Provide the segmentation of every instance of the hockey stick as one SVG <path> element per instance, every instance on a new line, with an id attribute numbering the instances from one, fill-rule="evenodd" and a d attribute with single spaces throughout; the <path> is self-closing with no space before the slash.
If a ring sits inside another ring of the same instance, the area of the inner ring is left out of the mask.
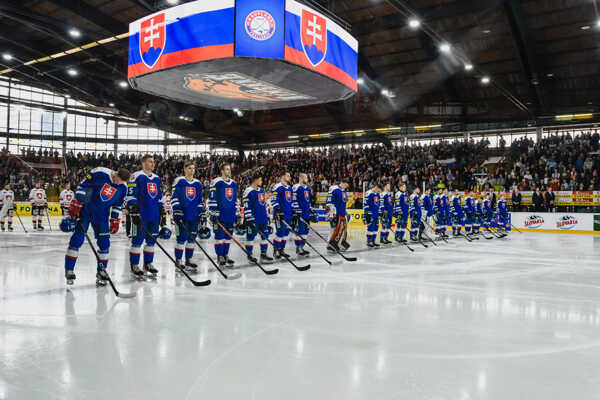
<path id="1" fill-rule="evenodd" d="M 172 261 L 175 266 L 193 285 L 197 287 L 202 286 L 207 286 L 211 284 L 211 280 L 209 279 L 202 281 L 196 281 L 190 277 L 190 276 L 185 270 L 185 269 L 178 265 L 176 261 L 166 250 L 158 240 L 156 237 L 155 242 L 165 255 Z M 146 235 L 152 237 L 153 235 L 148 231 L 144 225 L 140 222 L 139 226 L 142 228 Z"/>
<path id="2" fill-rule="evenodd" d="M 217 270 L 224 278 L 228 280 L 233 280 L 241 278 L 241 274 L 237 272 L 229 275 L 225 274 L 215 261 L 213 259 L 201 245 L 197 238 L 195 236 L 194 240 L 196 244 Z M 179 227 L 184 229 L 188 234 L 188 236 L 191 236 L 189 230 L 188 231 L 184 224 L 177 224 Z"/>
<path id="3" fill-rule="evenodd" d="M 120 293 L 116 288 L 113 282 L 100 259 L 96 249 L 92 243 L 90 238 L 87 232 L 83 228 L 81 222 L 77 219 L 77 224 L 84 234 L 86 239 L 94 254 L 96 258 L 98 267 L 100 267 L 102 271 L 106 272 L 107 279 L 116 296 L 120 298 L 132 298 L 136 297 L 137 293 L 136 292 L 126 293 Z"/>
<path id="4" fill-rule="evenodd" d="M 247 255 L 251 256 L 241 244 L 235 239 L 231 233 L 227 231 L 220 221 L 217 221 L 217 224 L 230 239 Z M 254 260 L 251 261 L 262 270 L 265 274 L 269 275 L 273 275 L 279 273 L 279 269 L 276 268 L 272 270 L 266 270 L 258 261 Z"/>
<path id="5" fill-rule="evenodd" d="M 18 213 L 15 211 L 17 211 L 15 208 L 14 213 L 14 215 L 16 215 L 25 233 L 28 234 L 28 232 L 25 227 Z"/>
<path id="6" fill-rule="evenodd" d="M 283 222 L 290 230 L 295 235 L 306 243 L 312 249 L 325 261 L 330 265 L 336 264 L 337 266 L 340 262 L 341 261 L 332 262 L 325 257 L 311 244 L 306 240 L 301 237 L 287 222 L 283 221 Z"/>
<path id="7" fill-rule="evenodd" d="M 520 233 L 524 233 L 523 232 L 516 228 L 512 223 L 512 221 L 510 224 L 512 228 L 516 231 Z"/>
<path id="8" fill-rule="evenodd" d="M 45 212 L 47 219 L 50 231 L 51 233 L 52 231 L 52 229 L 51 224 L 48 213 L 47 208 L 46 208 Z"/>
<path id="9" fill-rule="evenodd" d="M 299 271 L 305 271 L 309 269 L 310 269 L 311 265 L 309 264 L 302 267 L 298 267 L 290 258 L 289 256 L 285 255 L 284 254 L 286 254 L 282 251 L 285 249 L 281 249 L 283 254 L 282 253 L 283 257 Z M 269 243 L 270 243 L 273 248 L 275 249 L 275 246 L 273 242 L 266 236 L 265 235 L 265 240 Z"/>
<path id="10" fill-rule="evenodd" d="M 426 219 L 422 220 L 422 222 L 424 222 L 435 234 L 435 229 L 428 223 Z M 439 235 L 439 237 L 447 243 L 448 243 L 447 239 L 442 235 Z M 437 246 L 437 243 L 436 245 L 429 236 L 425 235 L 429 240 Z"/>
<path id="11" fill-rule="evenodd" d="M 326 239 L 311 226 L 309 222 L 308 222 L 302 218 L 299 219 L 306 224 L 309 228 L 312 231 L 319 237 L 328 244 L 328 240 Z M 348 261 L 353 262 L 357 261 L 357 257 L 347 257 L 341 253 L 341 251 L 334 249 L 335 252 L 339 255 L 345 260 Z"/>
<path id="12" fill-rule="evenodd" d="M 437 247 L 438 246 L 433 239 L 423 232 L 421 232 L 421 235 L 425 237 L 428 240 L 435 246 Z"/>

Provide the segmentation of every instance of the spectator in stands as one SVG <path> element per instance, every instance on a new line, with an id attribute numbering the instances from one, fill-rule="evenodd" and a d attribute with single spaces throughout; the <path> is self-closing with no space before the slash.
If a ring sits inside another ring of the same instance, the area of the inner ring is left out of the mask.
<path id="1" fill-rule="evenodd" d="M 549 186 L 546 191 L 546 192 L 544 196 L 546 211 L 549 212 L 554 212 L 555 196 L 555 195 L 551 186 Z"/>
<path id="2" fill-rule="evenodd" d="M 534 192 L 532 195 L 532 201 L 533 207 L 535 212 L 541 212 L 544 199 L 539 187 L 536 187 Z"/>
<path id="3" fill-rule="evenodd" d="M 522 200 L 522 196 L 521 194 L 516 187 L 513 188 L 512 199 L 512 205 L 513 211 L 522 211 L 521 206 Z"/>

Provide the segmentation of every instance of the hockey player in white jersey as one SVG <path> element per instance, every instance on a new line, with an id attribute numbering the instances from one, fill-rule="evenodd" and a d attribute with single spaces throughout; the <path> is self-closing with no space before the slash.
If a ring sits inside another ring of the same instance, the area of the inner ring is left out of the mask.
<path id="1" fill-rule="evenodd" d="M 61 192 L 59 196 L 59 201 L 62 212 L 62 215 L 66 217 L 68 214 L 68 210 L 72 201 L 75 197 L 75 193 L 71 190 L 71 186 L 70 183 L 66 183 L 65 188 Z"/>
<path id="2" fill-rule="evenodd" d="M 32 212 L 33 230 L 44 230 L 42 223 L 42 218 L 45 214 L 47 209 L 47 201 L 46 194 L 45 190 L 41 186 L 41 182 L 37 182 L 34 188 L 30 191 L 28 200 L 32 208 Z"/>
<path id="3" fill-rule="evenodd" d="M 15 198 L 14 193 L 11 189 L 10 185 L 6 184 L 3 190 L 0 191 L 0 228 L 3 233 L 7 228 L 9 232 L 13 231 L 13 218 L 15 207 Z M 6 219 L 8 219 L 7 227 L 5 227 Z"/>

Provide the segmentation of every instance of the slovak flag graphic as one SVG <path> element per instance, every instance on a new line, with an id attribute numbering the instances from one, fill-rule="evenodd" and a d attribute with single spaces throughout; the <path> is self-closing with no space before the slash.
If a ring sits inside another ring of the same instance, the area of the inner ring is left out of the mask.
<path id="1" fill-rule="evenodd" d="M 110 201 L 108 200 L 112 199 L 116 191 L 116 189 L 108 184 L 104 184 L 104 185 L 100 191 L 100 197 L 103 202 Z"/>
<path id="2" fill-rule="evenodd" d="M 194 200 L 196 196 L 196 189 L 193 187 L 187 187 L 186 190 L 186 196 L 189 201 Z"/>
<path id="3" fill-rule="evenodd" d="M 311 64 L 315 67 L 321 63 L 325 58 L 327 51 L 327 24 L 326 19 L 303 8 L 301 19 L 301 39 L 303 50 Z"/>
<path id="4" fill-rule="evenodd" d="M 164 51 L 166 40 L 165 17 L 164 12 L 153 16 L 141 22 L 140 41 L 139 40 L 140 55 L 144 64 L 150 68 L 154 66 Z"/>

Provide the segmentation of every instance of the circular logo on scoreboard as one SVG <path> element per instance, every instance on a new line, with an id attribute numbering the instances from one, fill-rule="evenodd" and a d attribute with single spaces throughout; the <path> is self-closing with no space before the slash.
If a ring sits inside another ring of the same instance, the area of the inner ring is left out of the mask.
<path id="1" fill-rule="evenodd" d="M 270 39 L 274 34 L 276 27 L 275 21 L 271 14 L 263 10 L 254 10 L 246 17 L 245 24 L 246 33 L 255 40 L 262 41 Z"/>

